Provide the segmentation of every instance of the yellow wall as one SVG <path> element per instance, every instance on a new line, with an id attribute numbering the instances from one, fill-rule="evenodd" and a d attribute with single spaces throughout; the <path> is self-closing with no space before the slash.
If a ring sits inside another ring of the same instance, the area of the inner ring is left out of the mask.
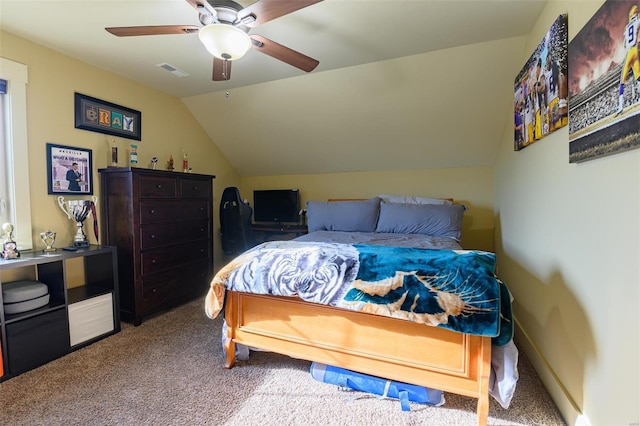
<path id="1" fill-rule="evenodd" d="M 72 244 L 75 226 L 58 207 L 56 195 L 47 195 L 46 142 L 89 149 L 93 152 L 94 193 L 99 199 L 100 193 L 98 169 L 110 165 L 109 136 L 94 132 L 74 128 L 74 91 L 140 111 L 142 115 L 142 141 L 136 141 L 116 137 L 121 165 L 127 165 L 129 143 L 138 143 L 139 167 L 148 167 L 151 157 L 156 156 L 160 159 L 158 167 L 164 167 L 169 155 L 173 155 L 177 165 L 183 149 L 187 151 L 193 172 L 216 175 L 214 193 L 215 236 L 219 235 L 218 210 L 219 197 L 224 187 L 239 185 L 239 177 L 180 100 L 110 73 L 106 72 L 5 32 L 1 32 L 0 56 L 28 66 L 27 103 L 30 187 L 32 210 L 32 233 L 35 248 L 43 248 L 38 234 L 48 228 L 57 232 L 56 247 Z M 222 260 L 219 238 L 215 238 L 215 251 L 216 263 L 219 268 Z M 90 226 L 85 224 L 85 232 L 92 244 L 96 241 Z M 98 200 L 98 213 L 101 206 Z"/>
<path id="2" fill-rule="evenodd" d="M 569 425 L 631 425 L 640 422 L 640 318 L 638 312 L 640 299 L 640 151 L 636 150 L 578 164 L 568 164 L 568 127 L 564 127 L 521 151 L 513 152 L 513 132 L 511 122 L 505 129 L 497 163 L 495 188 L 496 246 L 500 275 L 515 296 L 514 311 L 519 327 L 516 342 L 532 361 Z M 523 66 L 559 14 L 568 13 L 570 41 L 604 2 L 599 1 L 550 1 L 535 25 L 521 58 Z"/>
<path id="3" fill-rule="evenodd" d="M 465 205 L 470 209 L 464 214 L 462 247 L 493 251 L 493 191 L 494 171 L 493 167 L 461 168 L 394 171 L 316 174 L 246 177 L 241 178 L 241 195 L 252 203 L 253 189 L 277 189 L 296 188 L 300 189 L 301 205 L 310 200 L 317 201 L 332 198 L 366 198 L 384 194 L 407 195 L 446 198 L 453 198 L 458 202 Z"/>
<path id="4" fill-rule="evenodd" d="M 162 160 L 186 148 L 195 172 L 215 174 L 216 205 L 223 187 L 240 186 L 243 196 L 250 199 L 252 189 L 300 187 L 303 200 L 323 200 L 330 197 L 366 197 L 387 193 L 455 198 L 471 207 L 465 218 L 463 247 L 492 249 L 495 220 L 495 244 L 501 276 L 515 295 L 514 308 L 519 327 L 518 342 L 534 364 L 570 424 L 630 424 L 640 422 L 638 411 L 640 372 L 639 330 L 640 274 L 640 154 L 638 150 L 576 165 L 568 163 L 568 128 L 564 128 L 519 152 L 513 152 L 511 125 L 505 127 L 496 167 L 250 177 L 240 179 L 180 100 L 103 71 L 3 32 L 0 55 L 29 66 L 28 103 L 30 167 L 34 244 L 41 244 L 36 235 L 48 227 L 59 232 L 58 246 L 71 243 L 74 225 L 59 211 L 54 196 L 47 195 L 45 148 L 47 141 L 94 150 L 94 172 L 108 164 L 106 136 L 73 128 L 73 95 L 75 91 L 143 111 L 143 139 L 139 144 L 139 162 L 144 166 L 154 154 Z M 535 26 L 520 60 L 523 65 L 558 14 L 568 12 L 570 39 L 599 7 L 603 1 L 550 1 Z M 216 236 L 216 259 L 218 266 L 223 261 Z M 218 231 L 218 208 L 215 204 L 216 235 Z M 130 141 L 119 139 L 123 151 Z"/>

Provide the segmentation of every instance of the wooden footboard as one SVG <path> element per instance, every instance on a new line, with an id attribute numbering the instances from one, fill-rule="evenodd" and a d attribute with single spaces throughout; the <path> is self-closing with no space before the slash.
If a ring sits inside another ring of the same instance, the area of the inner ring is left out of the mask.
<path id="1" fill-rule="evenodd" d="M 225 344 L 227 369 L 233 367 L 235 360 L 235 343 L 242 344 L 283 354 L 293 357 L 328 364 L 363 373 L 437 389 L 478 399 L 477 411 L 478 425 L 486 425 L 489 411 L 488 387 L 490 370 L 491 338 L 457 333 L 443 329 L 375 315 L 355 312 L 305 302 L 297 298 L 268 296 L 226 291 L 225 317 L 227 324 L 227 334 Z"/>

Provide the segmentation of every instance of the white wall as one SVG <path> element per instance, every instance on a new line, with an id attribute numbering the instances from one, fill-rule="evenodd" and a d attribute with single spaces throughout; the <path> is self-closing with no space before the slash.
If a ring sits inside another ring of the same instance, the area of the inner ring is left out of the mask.
<path id="1" fill-rule="evenodd" d="M 568 163 L 568 127 L 563 128 L 519 152 L 513 152 L 513 130 L 507 125 L 498 157 L 495 186 L 496 244 L 500 274 L 515 296 L 514 313 L 519 326 L 516 341 L 533 362 L 569 424 L 618 425 L 638 424 L 640 393 L 640 318 L 638 314 L 640 297 L 640 149 L 578 164 Z M 531 34 L 522 57 L 523 65 L 559 14 L 568 13 L 570 41 L 601 5 L 603 1 L 550 1 Z"/>

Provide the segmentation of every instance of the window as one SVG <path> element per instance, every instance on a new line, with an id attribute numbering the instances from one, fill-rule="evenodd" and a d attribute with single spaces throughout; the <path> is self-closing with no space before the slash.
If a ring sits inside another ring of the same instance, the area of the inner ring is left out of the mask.
<path id="1" fill-rule="evenodd" d="M 0 58 L 0 79 L 4 81 L 0 85 L 5 90 L 0 90 L 0 224 L 8 222 L 14 225 L 14 237 L 20 250 L 29 250 L 33 248 L 30 204 L 27 138 L 26 87 L 28 81 L 27 66 L 4 58 Z"/>

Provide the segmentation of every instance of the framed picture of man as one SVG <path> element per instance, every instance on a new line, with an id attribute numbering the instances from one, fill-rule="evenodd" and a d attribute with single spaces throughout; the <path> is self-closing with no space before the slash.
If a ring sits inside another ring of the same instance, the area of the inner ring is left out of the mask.
<path id="1" fill-rule="evenodd" d="M 74 194 L 93 195 L 92 162 L 92 151 L 89 149 L 85 149 L 48 143 L 46 144 L 47 158 L 48 194 Z"/>

